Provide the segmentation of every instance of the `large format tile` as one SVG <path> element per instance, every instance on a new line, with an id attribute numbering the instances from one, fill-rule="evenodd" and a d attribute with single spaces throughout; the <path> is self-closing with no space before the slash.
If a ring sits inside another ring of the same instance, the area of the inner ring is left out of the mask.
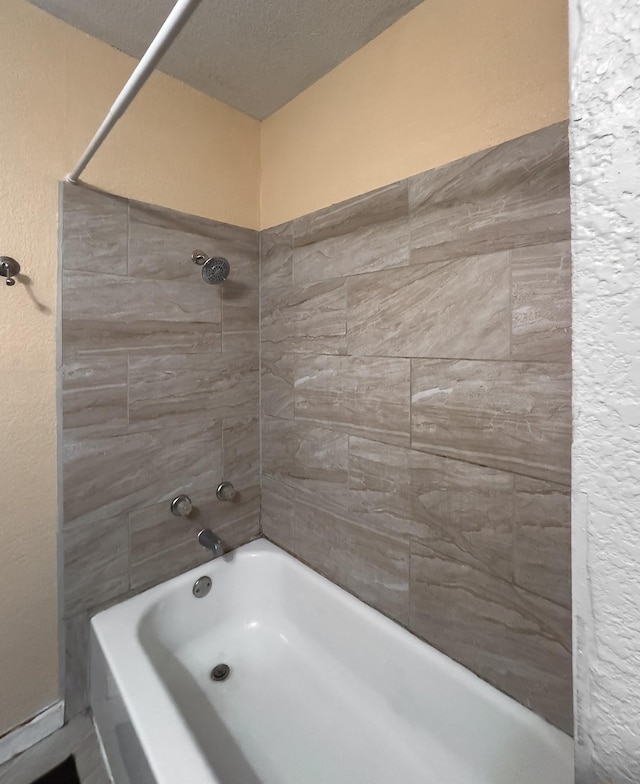
<path id="1" fill-rule="evenodd" d="M 124 513 L 114 517 L 80 524 L 65 529 L 63 533 L 64 571 L 64 598 L 65 616 L 70 617 L 82 611 L 89 610 L 127 591 L 129 584 L 129 543 L 127 518 Z"/>
<path id="2" fill-rule="evenodd" d="M 512 269 L 512 358 L 522 360 L 555 361 L 571 362 L 571 256 L 570 241 L 515 249 L 511 251 Z"/>
<path id="3" fill-rule="evenodd" d="M 126 200 L 81 186 L 64 183 L 62 193 L 62 256 L 64 270 L 79 270 L 123 275 L 127 275 L 128 204 Z"/>
<path id="4" fill-rule="evenodd" d="M 410 382 L 410 359 L 337 357 L 331 356 L 309 357 L 300 355 L 296 362 L 295 385 L 295 418 L 308 420 L 344 432 L 394 444 L 409 446 L 410 415 L 409 408 Z"/>
<path id="5" fill-rule="evenodd" d="M 251 354 L 202 354 L 152 356 L 131 356 L 129 367 L 129 421 L 131 430 L 150 430 L 183 425 L 196 425 L 206 418 L 220 419 L 230 416 L 254 416 L 258 409 L 258 356 Z"/>
<path id="6" fill-rule="evenodd" d="M 263 476 L 261 483 L 261 526 L 263 535 L 291 553 L 295 552 L 295 535 L 296 505 L 292 489 L 274 480 L 267 476 Z"/>
<path id="7" fill-rule="evenodd" d="M 565 483 L 570 481 L 571 400 L 570 370 L 566 365 L 511 362 L 418 360 L 412 360 L 412 444 L 413 448 L 530 476 Z"/>
<path id="8" fill-rule="evenodd" d="M 515 545 L 514 555 L 515 581 L 518 585 L 567 608 L 571 608 L 571 504 L 570 491 L 567 487 L 522 477 L 516 477 L 514 503 Z"/>
<path id="9" fill-rule="evenodd" d="M 289 353 L 282 353 L 277 350 L 272 350 L 263 346 L 261 353 L 261 405 L 263 414 L 292 419 L 294 415 L 295 354 Z"/>
<path id="10" fill-rule="evenodd" d="M 510 327 L 509 253 L 502 252 L 480 257 L 466 258 L 441 264 L 420 265 L 388 272 L 381 272 L 351 277 L 348 282 L 348 301 L 347 318 L 349 354 L 415 357 L 509 359 Z"/>
<path id="11" fill-rule="evenodd" d="M 297 219 L 293 223 L 294 244 L 293 273 L 295 282 L 301 284 L 336 277 L 401 266 L 407 263 L 409 258 L 408 237 L 408 200 L 407 183 L 403 181 L 351 199 Z"/>
<path id="12" fill-rule="evenodd" d="M 481 466 L 410 450 L 410 465 L 412 512 L 415 522 L 423 527 L 421 541 L 429 546 L 434 553 L 445 559 L 451 558 L 506 579 L 513 579 L 513 554 L 514 544 L 513 521 L 513 475 Z"/>
<path id="13" fill-rule="evenodd" d="M 355 436 L 349 436 L 349 476 L 348 515 L 349 519 L 371 529 L 402 538 L 423 536 L 426 530 L 424 524 L 416 519 L 413 509 L 411 490 L 410 449 Z"/>
<path id="14" fill-rule="evenodd" d="M 345 508 L 348 478 L 348 438 L 346 434 L 314 426 L 304 422 L 264 417 L 263 427 L 262 474 L 278 481 L 289 488 L 295 499 L 340 512 Z"/>
<path id="15" fill-rule="evenodd" d="M 166 353 L 173 351 L 182 353 L 204 350 L 220 350 L 221 315 L 221 300 L 211 297 L 210 286 L 196 282 L 139 279 L 108 274 L 77 272 L 64 272 L 63 277 L 63 312 L 62 323 L 64 356 L 100 352 L 121 353 L 138 350 Z"/>
<path id="16" fill-rule="evenodd" d="M 296 554 L 304 561 L 366 602 L 404 624 L 408 623 L 409 543 L 352 523 L 327 511 L 297 502 L 295 517 L 295 542 Z"/>
<path id="17" fill-rule="evenodd" d="M 222 424 L 208 418 L 199 424 L 110 437 L 85 439 L 66 443 L 63 450 L 64 520 L 66 525 L 104 519 L 157 501 L 168 500 L 178 493 L 209 486 L 218 481 L 222 471 Z"/>
<path id="18" fill-rule="evenodd" d="M 143 203 L 131 202 L 129 240 L 129 276 L 148 278 L 193 281 L 207 290 L 210 297 L 218 297 L 221 293 L 221 286 L 207 284 L 202 281 L 200 271 L 191 258 L 193 250 L 201 250 L 211 256 L 222 256 L 227 258 L 232 268 L 228 281 L 244 287 L 257 289 L 259 272 L 259 236 L 255 231 Z"/>
<path id="19" fill-rule="evenodd" d="M 256 348 L 258 343 L 259 315 L 259 291 L 255 289 L 245 288 L 231 280 L 227 280 L 218 288 L 222 288 L 221 296 L 222 302 L 222 333 L 254 332 L 256 339 Z"/>
<path id="20" fill-rule="evenodd" d="M 308 285 L 262 290 L 262 301 L 261 339 L 263 346 L 283 352 L 301 352 L 331 354 L 346 354 L 346 311 L 347 293 L 346 282 L 343 278 Z"/>
<path id="21" fill-rule="evenodd" d="M 433 645 L 567 732 L 572 731 L 571 618 L 570 611 L 516 587 L 511 583 L 464 563 L 443 557 L 428 545 L 413 544 L 411 558 L 411 596 L 410 629 Z"/>
<path id="22" fill-rule="evenodd" d="M 68 358 L 64 364 L 62 372 L 63 439 L 72 434 L 75 438 L 80 433 L 90 436 L 111 433 L 116 434 L 126 432 L 128 421 L 127 356 L 92 355 L 76 359 Z"/>
<path id="23" fill-rule="evenodd" d="M 286 287 L 291 285 L 293 281 L 293 236 L 292 223 L 288 222 L 261 232 L 260 241 L 261 288 Z"/>
<path id="24" fill-rule="evenodd" d="M 562 122 L 411 178 L 409 182 L 409 200 L 411 235 L 411 263 L 424 263 L 568 239 L 570 227 L 569 177 L 567 123 Z"/>

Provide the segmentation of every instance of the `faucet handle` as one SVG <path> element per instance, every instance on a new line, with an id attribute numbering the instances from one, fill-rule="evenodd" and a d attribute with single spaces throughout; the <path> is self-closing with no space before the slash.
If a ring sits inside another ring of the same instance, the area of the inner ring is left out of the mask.
<path id="1" fill-rule="evenodd" d="M 179 495 L 172 500 L 170 505 L 171 511 L 175 516 L 188 517 L 191 513 L 193 509 L 193 505 L 191 499 L 186 495 Z"/>
<path id="2" fill-rule="evenodd" d="M 232 483 L 227 481 L 223 481 L 223 482 L 219 484 L 216 490 L 216 495 L 219 501 L 232 501 L 236 496 L 237 492 Z"/>

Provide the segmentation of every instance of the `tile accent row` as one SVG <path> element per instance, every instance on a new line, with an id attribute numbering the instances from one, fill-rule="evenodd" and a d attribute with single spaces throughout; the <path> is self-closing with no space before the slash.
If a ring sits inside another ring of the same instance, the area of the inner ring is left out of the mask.
<path id="1" fill-rule="evenodd" d="M 261 233 L 261 314 L 262 524 L 265 535 L 557 725 L 571 733 L 570 489 L 571 389 L 569 173 L 566 124 L 559 124 Z"/>

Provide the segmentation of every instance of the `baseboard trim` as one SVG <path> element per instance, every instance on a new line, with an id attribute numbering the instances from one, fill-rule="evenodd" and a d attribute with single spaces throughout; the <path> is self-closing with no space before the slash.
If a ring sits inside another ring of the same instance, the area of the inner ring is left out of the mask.
<path id="1" fill-rule="evenodd" d="M 11 731 L 0 739 L 0 765 L 8 761 L 50 735 L 64 725 L 64 701 L 60 700 L 47 708 L 30 720 Z"/>

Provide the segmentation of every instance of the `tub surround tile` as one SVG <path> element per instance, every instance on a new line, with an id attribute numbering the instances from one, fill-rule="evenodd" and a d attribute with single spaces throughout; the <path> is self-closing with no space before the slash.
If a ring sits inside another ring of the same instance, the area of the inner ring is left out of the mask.
<path id="1" fill-rule="evenodd" d="M 222 286 L 211 286 L 211 288 L 222 288 L 221 296 L 223 317 L 222 322 L 222 333 L 241 332 L 256 332 L 256 347 L 258 343 L 257 333 L 259 325 L 259 290 L 247 288 L 229 278 Z"/>
<path id="2" fill-rule="evenodd" d="M 293 282 L 293 234 L 292 221 L 265 231 L 261 232 L 260 241 L 261 285 L 263 289 L 270 288 L 279 288 L 291 286 Z"/>
<path id="3" fill-rule="evenodd" d="M 571 733 L 571 634 L 570 611 L 467 564 L 444 558 L 427 545 L 416 544 L 411 547 L 411 611 L 410 628 L 433 645 L 566 731 Z"/>
<path id="4" fill-rule="evenodd" d="M 409 183 L 409 198 L 412 263 L 429 263 L 459 257 L 564 240 L 570 237 L 570 210 L 567 123 L 563 122 L 410 178 Z"/>
<path id="5" fill-rule="evenodd" d="M 64 604 L 66 640 L 65 663 L 67 719 L 87 706 L 88 616 L 148 587 L 210 560 L 211 554 L 197 543 L 197 531 L 210 526 L 229 550 L 256 537 L 260 533 L 259 332 L 259 238 L 256 232 L 143 204 L 114 199 L 83 189 L 63 187 L 63 281 L 62 304 L 63 344 L 62 393 Z M 190 256 L 195 249 L 229 258 L 231 276 L 223 286 L 206 285 Z M 170 500 L 180 492 L 190 494 L 196 509 L 188 521 L 171 515 Z M 222 503 L 214 495 L 221 479 L 231 480 L 239 493 L 232 503 Z M 91 771 L 85 781 L 94 782 Z"/>
<path id="6" fill-rule="evenodd" d="M 81 186 L 64 183 L 62 189 L 64 208 L 62 212 L 62 236 L 63 240 L 62 255 L 64 269 L 91 272 L 107 272 L 119 275 L 127 275 L 128 204 L 126 200 Z"/>
<path id="7" fill-rule="evenodd" d="M 352 357 L 316 356 L 311 357 L 299 356 L 296 361 L 295 378 L 295 417 L 350 434 L 399 445 L 409 445 L 410 433 L 409 393 L 410 389 L 410 359 L 372 357 L 365 359 Z"/>
<path id="8" fill-rule="evenodd" d="M 267 476 L 263 476 L 261 484 L 261 526 L 263 535 L 290 553 L 295 553 L 295 534 L 296 504 L 291 489 Z"/>
<path id="9" fill-rule="evenodd" d="M 262 471 L 264 476 L 277 480 L 282 485 L 287 486 L 296 499 L 341 512 L 346 505 L 347 487 L 349 472 L 348 443 L 349 439 L 346 434 L 318 427 L 297 421 L 284 421 L 266 416 L 263 421 Z"/>
<path id="10" fill-rule="evenodd" d="M 415 537 L 420 539 L 425 533 L 425 526 L 413 513 L 410 463 L 412 455 L 409 449 L 355 436 L 349 436 L 349 489 L 347 501 L 348 518 L 364 527 L 401 538 Z"/>
<path id="11" fill-rule="evenodd" d="M 316 281 L 377 270 L 394 268 L 408 263 L 409 255 L 407 224 L 408 220 L 408 184 L 404 181 L 365 194 L 297 219 L 293 223 L 293 275 L 295 284 L 305 284 Z"/>
<path id="12" fill-rule="evenodd" d="M 242 354 L 247 355 L 251 353 L 258 361 L 260 345 L 259 330 L 247 332 L 223 332 L 222 337 L 222 352 L 226 354 Z"/>
<path id="13" fill-rule="evenodd" d="M 292 420 L 294 413 L 295 354 L 289 353 L 282 353 L 263 344 L 261 355 L 261 406 L 263 414 Z"/>
<path id="14" fill-rule="evenodd" d="M 64 606 L 65 616 L 70 617 L 82 611 L 91 609 L 127 591 L 129 584 L 129 544 L 127 519 L 126 515 L 118 515 L 108 519 L 94 521 L 91 525 L 76 525 L 63 531 L 64 575 Z M 87 555 L 90 551 L 90 564 L 87 563 Z"/>
<path id="15" fill-rule="evenodd" d="M 561 362 L 571 363 L 571 268 L 570 241 L 515 249 L 511 251 L 512 277 L 512 298 L 513 302 L 512 321 L 511 355 L 512 359 Z"/>
<path id="16" fill-rule="evenodd" d="M 261 340 L 266 347 L 276 349 L 282 352 L 299 352 L 329 354 L 345 354 L 347 342 L 346 329 L 346 314 L 347 288 L 344 280 L 336 279 L 303 286 L 262 290 L 262 319 Z"/>
<path id="17" fill-rule="evenodd" d="M 315 569 L 368 603 L 404 624 L 408 623 L 409 571 L 409 543 L 400 539 L 396 539 L 349 522 L 327 511 L 296 501 L 295 508 L 295 554 Z"/>
<path id="18" fill-rule="evenodd" d="M 571 609 L 571 507 L 570 490 L 564 486 L 516 476 L 514 501 L 515 539 L 514 566 L 516 583 L 523 588 L 567 608 Z"/>
<path id="19" fill-rule="evenodd" d="M 513 579 L 514 522 L 513 491 L 514 476 L 509 473 L 450 459 L 410 450 L 410 462 L 412 516 L 424 528 L 420 540 L 442 559 L 452 559 L 508 580 Z"/>
<path id="20" fill-rule="evenodd" d="M 220 339 L 222 312 L 220 300 L 211 296 L 210 287 L 200 281 L 189 282 L 143 279 L 101 273 L 63 272 L 63 306 L 62 325 L 64 358 L 87 353 L 124 353 L 135 351 L 162 353 L 220 350 Z"/>
<path id="21" fill-rule="evenodd" d="M 128 424 L 127 356 L 114 357 L 93 355 L 74 360 L 70 358 L 65 362 L 62 373 L 62 399 L 65 439 L 71 434 L 75 437 L 80 433 L 91 436 L 125 432 Z"/>
<path id="22" fill-rule="evenodd" d="M 561 364 L 433 360 L 412 360 L 412 444 L 413 448 L 530 476 L 569 484 L 570 479 L 571 387 L 569 366 Z"/>
<path id="23" fill-rule="evenodd" d="M 571 709 L 568 515 L 570 442 L 570 251 L 568 146 L 565 122 L 262 232 L 261 408 L 263 419 L 262 524 L 264 535 L 403 624 L 411 604 L 411 630 L 569 732 Z M 412 551 L 410 571 L 406 565 L 407 547 Z"/>
<path id="24" fill-rule="evenodd" d="M 182 426 L 197 426 L 205 418 L 249 415 L 257 413 L 259 392 L 258 357 L 254 354 L 230 354 L 202 353 L 185 355 L 171 354 L 160 356 L 131 356 L 129 363 L 129 424 L 132 431 L 151 430 Z"/>
<path id="25" fill-rule="evenodd" d="M 111 437 L 95 438 L 67 443 L 63 446 L 64 524 L 87 523 L 132 510 L 148 504 L 150 500 L 166 500 L 182 492 L 216 483 L 222 473 L 222 423 L 209 418 L 205 424 L 177 427 Z"/>
<path id="26" fill-rule="evenodd" d="M 509 283 L 509 252 L 503 252 L 481 257 L 465 258 L 440 264 L 422 265 L 386 272 L 355 276 L 348 280 L 348 346 L 350 354 L 380 356 L 508 359 L 511 325 Z"/>

